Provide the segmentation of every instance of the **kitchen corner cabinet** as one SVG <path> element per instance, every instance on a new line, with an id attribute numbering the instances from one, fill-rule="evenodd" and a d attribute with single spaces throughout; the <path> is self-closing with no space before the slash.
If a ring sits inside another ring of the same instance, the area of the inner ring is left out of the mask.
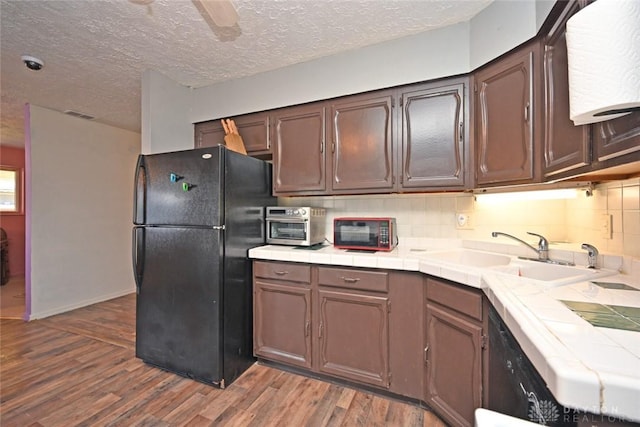
<path id="1" fill-rule="evenodd" d="M 536 125 L 536 121 L 541 122 L 538 112 L 536 90 L 539 86 L 540 73 L 535 70 L 539 65 L 539 43 L 537 41 L 525 45 L 502 58 L 479 70 L 474 76 L 475 112 L 476 183 L 478 187 L 513 184 L 533 183 L 538 179 L 534 168 L 537 161 L 534 159 L 537 133 L 533 130 L 541 127 Z"/>
<path id="2" fill-rule="evenodd" d="M 240 116 L 234 118 L 238 131 L 242 138 L 248 155 L 261 158 L 267 158 L 271 155 L 270 132 L 270 117 L 269 112 L 259 112 Z M 209 147 L 220 145 L 225 145 L 224 138 L 225 134 L 220 120 L 213 120 L 194 124 L 194 144 L 195 148 Z"/>
<path id="3" fill-rule="evenodd" d="M 401 190 L 448 189 L 464 189 L 468 157 L 468 135 L 465 127 L 468 111 L 467 103 L 468 79 L 454 79 L 415 86 L 400 92 L 400 102 L 402 110 L 401 151 L 399 172 Z"/>
<path id="4" fill-rule="evenodd" d="M 325 103 L 313 103 L 305 105 L 276 110 L 272 115 L 273 166 L 273 194 L 323 194 L 326 190 L 326 158 L 325 135 L 326 129 L 325 110 Z"/>
<path id="5" fill-rule="evenodd" d="M 393 90 L 375 92 L 339 98 L 329 101 L 331 145 L 330 168 L 331 172 L 330 189 L 332 194 L 340 194 L 378 192 L 391 192 L 394 186 L 393 149 L 394 122 L 393 115 Z"/>
<path id="6" fill-rule="evenodd" d="M 485 328 L 482 292 L 478 290 L 464 288 L 456 284 L 429 278 L 426 285 L 425 330 L 425 402 L 451 425 L 460 426 L 474 426 L 474 410 L 482 406 L 483 384 L 483 348 L 486 341 L 484 333 Z"/>
<path id="7" fill-rule="evenodd" d="M 311 368 L 312 355 L 311 328 L 311 285 L 310 266 L 287 263 L 261 262 L 255 261 L 254 266 L 254 352 L 256 356 L 304 368 Z"/>
<path id="8" fill-rule="evenodd" d="M 580 4 L 577 0 L 559 4 L 564 7 L 543 39 L 544 98 L 545 119 L 544 136 L 544 158 L 543 173 L 545 177 L 549 177 L 588 166 L 591 162 L 591 148 L 590 125 L 577 126 L 570 120 L 569 101 L 568 65 L 566 37 L 566 23 L 571 16 L 580 10 Z"/>

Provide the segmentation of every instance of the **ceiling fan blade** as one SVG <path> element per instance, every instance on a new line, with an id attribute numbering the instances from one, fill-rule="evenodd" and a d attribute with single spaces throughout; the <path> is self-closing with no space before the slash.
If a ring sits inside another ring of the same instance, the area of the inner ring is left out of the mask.
<path id="1" fill-rule="evenodd" d="M 234 6 L 229 0 L 193 0 L 194 3 L 199 4 L 217 26 L 222 27 L 231 27 L 237 24 L 238 19 L 238 15 Z"/>

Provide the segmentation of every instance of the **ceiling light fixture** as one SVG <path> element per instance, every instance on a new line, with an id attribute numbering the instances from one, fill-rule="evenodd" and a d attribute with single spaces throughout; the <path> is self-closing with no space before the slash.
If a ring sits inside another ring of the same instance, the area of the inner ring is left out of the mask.
<path id="1" fill-rule="evenodd" d="M 220 27 L 232 27 L 236 25 L 238 20 L 238 14 L 233 4 L 228 0 L 193 0 L 193 3 L 200 7 L 200 9 L 207 14 L 214 24 Z"/>

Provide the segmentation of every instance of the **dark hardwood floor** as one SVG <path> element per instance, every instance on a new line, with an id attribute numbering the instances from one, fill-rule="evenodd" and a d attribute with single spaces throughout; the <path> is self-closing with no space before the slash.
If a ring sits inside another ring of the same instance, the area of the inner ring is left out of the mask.
<path id="1" fill-rule="evenodd" d="M 223 391 L 147 365 L 134 357 L 135 331 L 135 294 L 123 297 L 29 323 L 12 319 L 0 319 L 0 423 L 2 427 L 25 426 L 299 426 L 444 426 L 435 415 L 416 406 L 256 364 Z"/>

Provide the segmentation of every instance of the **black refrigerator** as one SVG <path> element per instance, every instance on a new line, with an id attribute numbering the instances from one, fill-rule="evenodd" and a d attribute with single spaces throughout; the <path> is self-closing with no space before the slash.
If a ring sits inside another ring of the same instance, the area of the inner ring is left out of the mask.
<path id="1" fill-rule="evenodd" d="M 247 250 L 265 243 L 264 213 L 266 205 L 275 205 L 276 201 L 271 195 L 271 164 L 219 147 L 207 148 L 139 156 L 135 174 L 133 234 L 133 264 L 136 287 L 136 356 L 147 363 L 196 380 L 223 388 L 235 379 L 254 362 L 252 351 L 252 270 Z"/>

